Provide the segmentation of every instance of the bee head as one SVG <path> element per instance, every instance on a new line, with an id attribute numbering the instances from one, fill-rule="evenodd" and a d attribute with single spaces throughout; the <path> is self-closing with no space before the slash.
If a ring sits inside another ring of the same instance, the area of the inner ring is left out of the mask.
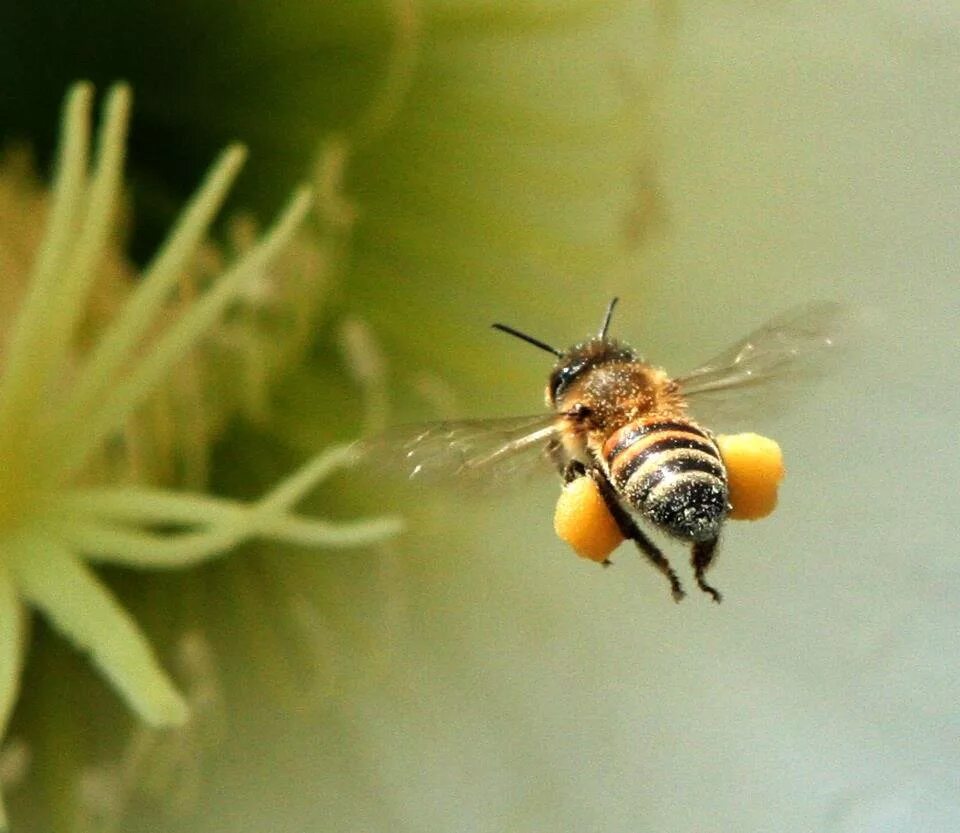
<path id="1" fill-rule="evenodd" d="M 548 401 L 551 406 L 556 406 L 573 384 L 594 368 L 610 363 L 631 361 L 636 357 L 631 349 L 615 341 L 598 337 L 575 345 L 558 356 L 558 361 L 550 375 L 547 388 Z"/>
<path id="2" fill-rule="evenodd" d="M 508 326 L 497 323 L 493 327 L 523 340 L 557 357 L 557 362 L 550 375 L 547 391 L 547 397 L 550 405 L 555 406 L 573 382 L 591 369 L 605 363 L 619 361 L 630 361 L 635 357 L 631 350 L 615 341 L 608 339 L 607 335 L 613 310 L 618 300 L 615 296 L 607 307 L 600 330 L 596 336 L 588 340 L 577 344 L 565 351 L 559 350 L 542 341 Z"/>

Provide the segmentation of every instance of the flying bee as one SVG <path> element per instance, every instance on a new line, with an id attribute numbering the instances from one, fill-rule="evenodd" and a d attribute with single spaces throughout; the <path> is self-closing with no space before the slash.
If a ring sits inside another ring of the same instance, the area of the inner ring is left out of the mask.
<path id="1" fill-rule="evenodd" d="M 617 299 L 610 301 L 597 334 L 563 351 L 505 324 L 492 326 L 553 355 L 556 359 L 545 390 L 550 413 L 531 417 L 436 423 L 388 435 L 376 444 L 382 457 L 391 450 L 407 475 L 415 479 L 432 475 L 491 478 L 513 474 L 531 457 L 549 460 L 566 483 L 589 476 L 624 538 L 631 539 L 649 562 L 667 578 L 676 601 L 685 596 L 679 578 L 663 553 L 640 526 L 642 522 L 690 545 L 694 577 L 699 588 L 719 603 L 721 596 L 704 578 L 714 559 L 722 527 L 731 510 L 728 471 L 713 434 L 699 420 L 707 417 L 750 412 L 756 393 L 771 393 L 775 383 L 793 383 L 804 371 L 822 369 L 820 360 L 829 354 L 846 322 L 844 308 L 834 303 L 813 303 L 773 320 L 699 368 L 674 379 L 662 369 L 645 361 L 632 347 L 607 336 Z"/>

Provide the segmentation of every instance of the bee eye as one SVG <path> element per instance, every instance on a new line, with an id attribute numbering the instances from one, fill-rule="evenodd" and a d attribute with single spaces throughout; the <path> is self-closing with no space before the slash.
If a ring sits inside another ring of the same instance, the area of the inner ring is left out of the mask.
<path id="1" fill-rule="evenodd" d="M 550 390 L 551 398 L 555 401 L 569 385 L 584 369 L 587 364 L 586 360 L 581 360 L 575 362 L 565 364 L 555 370 L 550 379 Z"/>
<path id="2" fill-rule="evenodd" d="M 555 402 L 560 392 L 567 384 L 569 380 L 564 367 L 559 371 L 554 373 L 550 380 L 550 396 Z"/>

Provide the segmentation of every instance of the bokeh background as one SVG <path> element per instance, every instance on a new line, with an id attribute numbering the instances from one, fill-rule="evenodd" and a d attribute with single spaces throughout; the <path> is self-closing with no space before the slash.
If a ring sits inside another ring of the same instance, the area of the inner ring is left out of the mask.
<path id="1" fill-rule="evenodd" d="M 110 573 L 111 584 L 144 623 L 171 668 L 182 657 L 213 693 L 200 731 L 148 740 L 73 652 L 38 625 L 10 738 L 29 751 L 29 767 L 7 776 L 13 830 L 236 831 L 952 831 L 960 828 L 960 577 L 955 546 L 960 288 L 960 6 L 955 2 L 607 2 L 568 0 L 124 4 L 43 2 L 0 8 L 0 136 L 30 142 L 42 173 L 50 158 L 60 97 L 73 79 L 130 80 L 136 99 L 130 158 L 130 256 L 143 260 L 219 147 L 236 137 L 249 143 L 253 156 L 230 207 L 267 218 L 299 178 L 336 191 L 317 227 L 336 229 L 317 336 L 299 363 L 277 379 L 269 419 L 232 421 L 215 445 L 211 489 L 248 497 L 322 446 L 361 431 L 365 397 L 343 352 L 345 320 L 373 338 L 389 379 L 390 420 L 538 412 L 547 365 L 543 356 L 488 330 L 499 319 L 561 345 L 594 330 L 609 295 L 621 295 L 614 331 L 672 370 L 688 368 L 787 306 L 818 298 L 842 298 L 868 314 L 846 367 L 784 415 L 745 426 L 779 438 L 789 469 L 777 514 L 760 524 L 731 524 L 713 578 L 727 598 L 719 609 L 698 596 L 674 606 L 659 577 L 624 547 L 610 571 L 576 560 L 550 531 L 556 486 L 549 480 L 481 500 L 440 494 L 410 500 L 357 473 L 321 490 L 311 507 L 334 516 L 404 505 L 411 530 L 383 549 L 345 555 L 251 546 L 220 563 L 171 577 Z"/>

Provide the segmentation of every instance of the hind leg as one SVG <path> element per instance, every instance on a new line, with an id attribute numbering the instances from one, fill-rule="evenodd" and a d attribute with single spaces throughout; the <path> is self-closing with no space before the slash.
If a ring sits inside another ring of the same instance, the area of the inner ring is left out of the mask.
<path id="1" fill-rule="evenodd" d="M 718 542 L 718 537 L 709 540 L 694 543 L 691 552 L 691 562 L 698 587 L 704 592 L 708 594 L 719 604 L 722 600 L 722 594 L 705 581 L 704 575 L 713 562 Z"/>
<path id="2" fill-rule="evenodd" d="M 633 540 L 641 552 L 652 565 L 667 578 L 670 584 L 672 596 L 675 602 L 681 601 L 685 595 L 678 577 L 669 562 L 659 549 L 641 530 L 630 515 L 625 511 L 617 498 L 613 488 L 600 468 L 595 466 L 587 472 L 595 482 L 608 510 L 615 521 L 624 537 Z"/>
<path id="3" fill-rule="evenodd" d="M 602 469 L 596 464 L 588 466 L 581 461 L 569 458 L 560 443 L 553 440 L 546 448 L 547 456 L 552 460 L 564 482 L 569 483 L 582 476 L 589 476 L 594 480 L 607 508 L 625 538 L 633 540 L 641 552 L 652 565 L 668 579 L 673 599 L 678 603 L 685 595 L 678 577 L 666 558 L 655 544 L 647 537 L 621 505 L 613 489 Z M 602 566 L 609 566 L 611 562 L 607 559 Z"/>

